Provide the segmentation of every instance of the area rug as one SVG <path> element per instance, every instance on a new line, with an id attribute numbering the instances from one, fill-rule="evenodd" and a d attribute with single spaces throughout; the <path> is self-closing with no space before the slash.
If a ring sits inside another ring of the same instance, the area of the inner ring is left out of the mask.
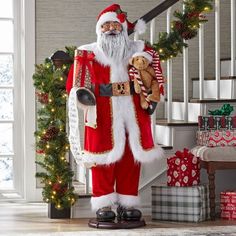
<path id="1" fill-rule="evenodd" d="M 144 228 L 140 229 L 118 230 L 106 230 L 90 229 L 89 231 L 65 232 L 42 233 L 18 234 L 7 234 L 6 236 L 14 235 L 25 236 L 81 236 L 165 236 L 220 236 L 236 236 L 236 226 L 215 226 L 213 227 L 199 227 L 177 228 L 152 228 L 146 229 Z"/>

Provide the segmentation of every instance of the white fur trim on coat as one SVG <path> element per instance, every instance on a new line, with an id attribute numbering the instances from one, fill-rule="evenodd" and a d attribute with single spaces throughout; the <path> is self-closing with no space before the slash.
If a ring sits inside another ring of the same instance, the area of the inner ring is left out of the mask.
<path id="1" fill-rule="evenodd" d="M 121 206 L 126 207 L 132 207 L 139 206 L 140 204 L 140 200 L 139 196 L 127 195 L 119 194 L 119 193 L 117 194 L 118 198 L 118 202 Z"/>
<path id="2" fill-rule="evenodd" d="M 134 157 L 136 161 L 143 162 L 150 162 L 156 159 L 158 159 L 164 156 L 164 152 L 159 146 L 155 146 L 154 148 L 146 150 L 141 146 L 140 139 L 141 135 L 136 118 L 135 109 L 132 96 L 111 96 L 112 101 L 113 127 L 112 126 L 113 134 L 113 138 L 114 144 L 112 150 L 108 150 L 107 152 L 101 154 L 93 153 L 86 151 L 82 151 L 80 158 L 76 159 L 82 160 L 82 162 L 89 162 L 99 164 L 110 164 L 116 162 L 121 159 L 125 149 L 126 137 L 125 133 L 128 132 L 129 143 Z M 111 61 L 106 58 L 104 54 L 97 48 L 96 44 L 91 44 L 79 49 L 82 49 L 92 50 L 95 55 L 95 59 L 104 64 L 109 63 L 111 73 L 110 82 L 122 82 L 129 81 L 128 73 L 127 72 L 128 58 L 123 63 L 116 63 Z M 143 50 L 144 45 L 139 43 L 137 44 L 134 42 L 131 47 L 130 56 L 136 52 L 139 52 Z M 141 44 L 143 47 L 140 47 Z"/>
<path id="3" fill-rule="evenodd" d="M 103 195 L 99 197 L 91 197 L 91 201 L 89 202 L 91 202 L 92 210 L 95 211 L 99 209 L 100 208 L 104 207 L 113 206 L 116 202 L 117 204 L 117 193 L 114 192 L 106 195 Z"/>

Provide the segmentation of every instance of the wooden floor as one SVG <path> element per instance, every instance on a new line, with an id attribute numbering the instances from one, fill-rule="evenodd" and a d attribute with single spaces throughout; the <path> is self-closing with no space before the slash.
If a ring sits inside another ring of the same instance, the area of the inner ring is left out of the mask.
<path id="1" fill-rule="evenodd" d="M 28 204 L 22 203 L 0 203 L 0 235 L 7 235 L 11 234 L 15 235 L 22 234 L 31 234 L 36 233 L 39 235 L 43 235 L 47 233 L 56 232 L 78 232 L 93 231 L 94 229 L 87 227 L 88 219 L 80 219 L 58 220 L 47 219 L 47 206 L 42 203 L 32 203 Z M 183 230 L 190 227 L 198 228 L 207 226 L 212 228 L 218 226 L 234 226 L 236 233 L 236 221 L 219 220 L 213 221 L 207 221 L 200 223 L 181 223 L 173 222 L 155 221 L 151 221 L 151 217 L 144 217 L 146 221 L 147 225 L 145 228 L 148 231 L 158 228 L 163 228 L 170 229 L 174 228 L 183 229 Z M 229 235 L 235 235 L 234 233 Z M 61 233 L 57 235 L 62 235 Z"/>

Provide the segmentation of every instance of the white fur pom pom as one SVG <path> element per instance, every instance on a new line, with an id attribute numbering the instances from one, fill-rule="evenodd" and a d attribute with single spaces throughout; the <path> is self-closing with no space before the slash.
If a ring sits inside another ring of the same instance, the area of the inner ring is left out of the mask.
<path id="1" fill-rule="evenodd" d="M 146 24 L 144 20 L 143 19 L 139 19 L 135 25 L 134 31 L 138 33 L 138 34 L 142 34 L 145 33 L 146 29 Z"/>

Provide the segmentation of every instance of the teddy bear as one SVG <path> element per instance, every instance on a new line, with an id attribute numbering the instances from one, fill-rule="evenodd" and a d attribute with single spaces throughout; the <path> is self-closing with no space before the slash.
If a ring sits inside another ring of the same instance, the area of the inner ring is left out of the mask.
<path id="1" fill-rule="evenodd" d="M 149 106 L 150 101 L 156 102 L 160 101 L 160 97 L 159 84 L 156 78 L 155 72 L 152 66 L 151 65 L 152 60 L 152 56 L 150 55 L 146 52 L 141 52 L 143 53 L 135 53 L 129 61 L 129 64 L 133 66 L 136 70 L 138 72 L 138 76 L 135 76 L 133 80 L 134 82 L 134 89 L 136 93 L 140 94 L 140 104 L 143 109 L 147 109 Z"/>

